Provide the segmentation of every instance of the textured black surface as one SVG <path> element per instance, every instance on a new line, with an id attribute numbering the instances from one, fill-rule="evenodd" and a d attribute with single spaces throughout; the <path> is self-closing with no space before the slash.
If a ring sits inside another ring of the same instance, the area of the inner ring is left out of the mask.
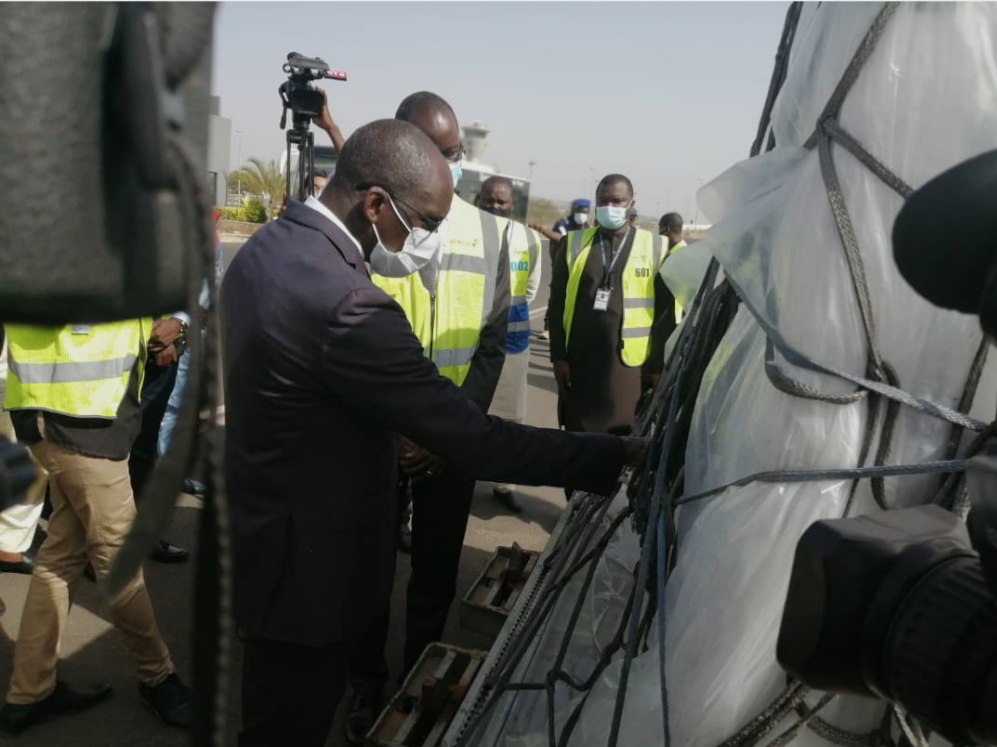
<path id="1" fill-rule="evenodd" d="M 194 217 L 211 207 L 190 205 L 192 190 L 143 192 L 136 171 L 135 145 L 150 142 L 128 128 L 122 115 L 144 102 L 121 84 L 120 71 L 136 67 L 116 53 L 122 16 L 116 3 L 7 3 L 0 6 L 0 200 L 0 320 L 48 323 L 96 321 L 172 311 L 187 306 L 187 287 L 193 265 L 210 242 L 210 225 Z M 186 115 L 179 136 L 195 159 L 184 169 L 174 163 L 174 173 L 203 175 L 206 150 L 213 3 L 162 4 L 157 38 L 163 40 L 166 78 L 179 85 Z M 157 91 L 154 80 L 144 90 Z"/>

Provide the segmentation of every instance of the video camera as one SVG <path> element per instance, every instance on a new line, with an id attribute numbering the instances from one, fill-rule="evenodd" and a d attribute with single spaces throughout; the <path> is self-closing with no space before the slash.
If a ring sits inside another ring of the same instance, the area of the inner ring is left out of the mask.
<path id="1" fill-rule="evenodd" d="M 955 744 L 997 744 L 997 444 L 991 443 L 969 461 L 966 483 L 972 504 L 967 524 L 940 506 L 924 506 L 861 517 L 816 522 L 805 532 L 797 547 L 777 648 L 780 665 L 808 686 L 829 692 L 881 698 L 900 707 Z M 909 198 L 893 226 L 894 255 L 902 275 L 919 294 L 937 306 L 978 315 L 985 333 L 993 338 L 997 325 L 997 150 L 964 162 L 929 182 Z"/>
<path id="2" fill-rule="evenodd" d="M 347 81 L 346 72 L 332 70 L 326 62 L 319 58 L 307 58 L 295 52 L 287 54 L 287 60 L 282 69 L 289 77 L 277 88 L 283 107 L 280 123 L 282 131 L 286 128 L 288 110 L 292 115 L 292 127 L 286 135 L 287 157 L 285 172 L 286 194 L 290 197 L 292 193 L 292 184 L 296 186 L 293 195 L 303 201 L 310 193 L 309 185 L 314 168 L 314 143 L 310 127 L 311 120 L 321 115 L 324 103 L 324 95 L 310 83 L 317 80 L 330 80 Z M 298 153 L 296 174 L 292 182 L 291 145 L 296 145 Z"/>
<path id="3" fill-rule="evenodd" d="M 302 126 L 307 129 L 309 121 L 321 114 L 324 101 L 321 91 L 310 85 L 312 81 L 325 79 L 347 81 L 346 72 L 333 71 L 324 60 L 317 58 L 307 58 L 293 51 L 287 55 L 287 61 L 283 66 L 283 71 L 290 76 L 279 87 L 278 92 L 284 108 L 280 124 L 281 130 L 285 129 L 287 112 L 291 110 L 295 127 Z"/>

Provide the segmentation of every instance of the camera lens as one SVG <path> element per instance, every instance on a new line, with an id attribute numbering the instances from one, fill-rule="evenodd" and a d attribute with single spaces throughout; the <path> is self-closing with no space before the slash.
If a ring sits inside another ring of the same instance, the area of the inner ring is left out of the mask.
<path id="1" fill-rule="evenodd" d="M 952 741 L 991 744 L 997 739 L 992 713 L 997 707 L 996 703 L 985 698 L 989 678 L 997 666 L 997 603 L 990 594 L 978 558 L 958 557 L 939 565 L 920 579 L 893 613 L 878 669 L 874 675 L 888 700 L 899 703 Z"/>
<path id="2" fill-rule="evenodd" d="M 953 742 L 994 744 L 997 739 L 997 605 L 987 586 L 978 555 L 972 549 L 964 523 L 956 516 L 934 505 L 842 520 L 819 521 L 809 528 L 798 544 L 777 649 L 778 660 L 785 669 L 810 687 L 831 692 L 879 697 L 898 704 Z"/>

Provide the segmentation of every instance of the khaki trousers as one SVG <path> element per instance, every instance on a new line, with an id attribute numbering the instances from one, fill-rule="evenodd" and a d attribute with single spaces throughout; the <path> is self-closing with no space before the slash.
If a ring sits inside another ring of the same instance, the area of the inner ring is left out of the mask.
<path id="1" fill-rule="evenodd" d="M 55 687 L 60 644 L 71 605 L 70 586 L 81 577 L 89 560 L 99 581 L 105 579 L 134 521 L 136 511 L 130 484 L 127 460 L 117 461 L 83 456 L 43 440 L 30 448 L 34 457 L 48 473 L 53 510 L 48 527 L 48 534 L 37 555 L 14 653 L 13 672 L 6 702 L 13 704 L 31 704 L 46 698 Z M 168 649 L 159 632 L 141 569 L 127 587 L 110 602 L 109 619 L 121 633 L 136 664 L 138 681 L 156 686 L 175 670 Z"/>

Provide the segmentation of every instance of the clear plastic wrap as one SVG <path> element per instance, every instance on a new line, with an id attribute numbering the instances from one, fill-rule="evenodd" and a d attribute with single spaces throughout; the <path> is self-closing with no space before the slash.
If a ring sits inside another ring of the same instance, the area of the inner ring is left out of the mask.
<path id="1" fill-rule="evenodd" d="M 761 471 L 857 467 L 869 416 L 867 400 L 842 405 L 791 396 L 776 388 L 765 371 L 766 337 L 755 315 L 776 329 L 788 344 L 811 359 L 857 376 L 865 376 L 868 347 L 844 250 L 829 203 L 817 152 L 803 146 L 882 4 L 826 3 L 805 6 L 790 61 L 790 70 L 772 115 L 778 149 L 737 165 L 700 191 L 700 207 L 714 227 L 697 246 L 701 257 L 710 252 L 746 297 L 702 381 L 686 453 L 686 494 L 699 493 Z M 685 747 L 716 746 L 745 726 L 785 687 L 786 676 L 775 660 L 775 646 L 796 542 L 813 520 L 842 515 L 851 489 L 850 481 L 748 485 L 684 506 L 678 513 L 678 562 L 668 584 L 666 644 L 671 743 Z M 900 178 L 915 188 L 951 165 L 994 147 L 997 124 L 997 3 L 900 4 L 844 102 L 839 123 Z M 981 337 L 977 319 L 932 307 L 907 286 L 894 267 L 890 235 L 902 199 L 845 150 L 835 145 L 833 157 L 868 281 L 878 351 L 897 371 L 902 390 L 956 408 Z M 652 635 L 650 650 L 633 660 L 619 745 L 637 747 L 663 743 L 657 639 Z M 887 463 L 906 464 L 944 458 L 952 427 L 917 411 L 901 407 Z M 570 745 L 606 745 L 619 681 L 620 659 L 607 669 L 589 695 Z M 593 610 L 609 618 L 623 610 L 625 593 L 612 596 L 620 569 L 605 562 L 599 569 L 588 606 L 588 646 L 575 635 L 572 666 L 587 672 L 594 657 Z M 882 706 L 874 702 L 841 697 L 821 714 L 838 727 L 867 733 L 881 720 Z M 894 508 L 926 502 L 939 482 L 935 477 L 888 478 L 885 495 Z M 542 695 L 533 695 L 534 715 L 489 744 L 547 745 Z M 784 374 L 826 395 L 844 395 L 856 388 L 844 380 L 789 365 L 777 352 L 775 361 Z M 987 365 L 973 413 L 990 420 L 997 381 L 994 365 Z M 852 513 L 877 510 L 867 480 L 858 488 Z M 620 551 L 631 560 L 637 540 L 627 525 L 617 535 Z M 571 607 L 565 600 L 556 611 L 548 630 L 561 629 Z M 793 744 L 808 747 L 829 744 L 806 729 Z M 558 703 L 555 721 L 559 729 L 578 695 Z M 535 680 L 544 670 L 538 658 L 531 666 Z M 545 638 L 537 643 L 541 652 L 558 643 Z"/>
<path id="2" fill-rule="evenodd" d="M 687 450 L 686 491 L 694 494 L 764 470 L 857 466 L 868 415 L 866 400 L 843 406 L 790 396 L 773 387 L 764 370 L 765 336 L 752 314 L 762 316 L 794 348 L 817 361 L 858 376 L 865 374 L 867 347 L 852 281 L 815 152 L 802 147 L 881 5 L 823 4 L 800 28 L 789 75 L 772 116 L 779 149 L 741 164 L 702 190 L 700 205 L 715 225 L 704 241 L 747 298 L 703 379 Z M 773 654 L 796 541 L 813 520 L 842 514 L 852 483 L 839 481 L 796 484 L 755 484 L 732 489 L 680 511 L 678 563 L 669 583 L 667 665 L 673 743 L 695 747 L 719 744 L 770 704 L 786 682 Z M 903 180 L 915 187 L 950 165 L 993 147 L 997 110 L 997 5 L 900 5 L 844 102 L 840 124 Z M 898 275 L 892 258 L 891 229 L 902 200 L 852 156 L 836 146 L 833 156 L 868 280 L 879 352 L 896 368 L 902 389 L 953 408 L 958 404 L 981 334 L 975 318 L 936 309 L 917 296 Z M 952 429 L 945 423 L 904 407 L 900 414 L 888 462 L 904 464 L 942 458 Z M 868 732 L 882 713 L 865 701 L 842 699 L 824 714 L 840 727 Z M 886 496 L 894 507 L 928 501 L 937 478 L 915 477 L 886 480 Z M 783 372 L 825 394 L 844 394 L 855 388 L 847 382 L 792 366 L 775 356 Z M 658 690 L 657 673 L 648 667 L 646 677 L 632 677 L 628 696 Z M 866 481 L 857 494 L 857 511 L 875 510 Z M 796 745 L 827 744 L 810 731 L 803 732 Z M 995 387 L 993 376 L 981 384 L 981 392 Z"/>

